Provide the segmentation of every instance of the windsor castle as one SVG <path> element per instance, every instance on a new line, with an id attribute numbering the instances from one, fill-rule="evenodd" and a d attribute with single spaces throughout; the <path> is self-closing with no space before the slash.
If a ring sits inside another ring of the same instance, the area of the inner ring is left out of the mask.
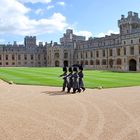
<path id="1" fill-rule="evenodd" d="M 91 69 L 106 70 L 117 71 L 140 71 L 140 19 L 137 13 L 129 11 L 127 17 L 121 14 L 121 18 L 122 19 L 118 20 L 119 34 L 112 34 L 108 36 L 98 38 L 96 37 L 92 38 L 91 36 L 87 41 L 84 36 L 79 36 L 75 35 L 71 29 L 67 29 L 62 38 L 60 38 L 60 45 L 56 42 L 52 43 L 53 42 L 47 43 L 46 41 L 45 45 L 41 42 L 36 46 L 36 36 L 26 36 L 24 39 L 24 45 L 17 45 L 16 41 L 12 44 L 0 44 L 0 67 L 56 67 L 71 66 L 75 64 L 83 64 L 84 68 Z"/>

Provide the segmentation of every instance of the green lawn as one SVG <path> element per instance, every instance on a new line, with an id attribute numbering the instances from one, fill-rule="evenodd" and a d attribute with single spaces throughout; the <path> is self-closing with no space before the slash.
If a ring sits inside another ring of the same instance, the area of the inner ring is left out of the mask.
<path id="1" fill-rule="evenodd" d="M 6 81 L 12 81 L 17 84 L 26 84 L 39 85 L 58 86 L 62 86 L 62 78 L 59 77 L 60 74 L 62 74 L 62 68 L 21 68 L 13 67 L 11 68 L 0 68 L 0 79 L 2 79 Z M 91 88 L 95 88 L 101 86 L 104 88 L 120 87 L 133 86 L 140 86 L 140 73 L 127 73 L 103 71 L 89 70 L 84 70 L 84 79 L 85 87 Z"/>

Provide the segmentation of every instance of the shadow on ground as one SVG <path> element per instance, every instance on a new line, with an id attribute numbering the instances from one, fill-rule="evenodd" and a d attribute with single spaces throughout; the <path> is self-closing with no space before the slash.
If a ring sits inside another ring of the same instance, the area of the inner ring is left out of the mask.
<path id="1" fill-rule="evenodd" d="M 49 94 L 50 96 L 63 95 L 69 95 L 74 93 L 70 93 L 59 91 L 45 91 L 40 93 Z"/>

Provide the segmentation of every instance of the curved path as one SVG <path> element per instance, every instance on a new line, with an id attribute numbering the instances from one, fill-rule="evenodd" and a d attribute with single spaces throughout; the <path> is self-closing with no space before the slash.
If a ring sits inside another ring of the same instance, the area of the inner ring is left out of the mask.
<path id="1" fill-rule="evenodd" d="M 62 92 L 60 92 L 61 88 L 57 87 L 35 86 L 20 85 L 8 84 L 0 80 L 0 140 L 139 140 L 140 138 L 140 87 L 132 87 L 120 88 L 104 89 L 100 90 L 96 89 L 88 89 L 84 92 L 73 94 L 69 94 Z"/>

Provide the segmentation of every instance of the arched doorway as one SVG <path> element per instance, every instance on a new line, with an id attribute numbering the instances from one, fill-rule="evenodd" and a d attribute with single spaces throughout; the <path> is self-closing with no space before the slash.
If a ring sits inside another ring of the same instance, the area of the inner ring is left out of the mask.
<path id="1" fill-rule="evenodd" d="M 137 70 L 136 65 L 136 60 L 132 59 L 129 61 L 129 71 L 136 71 Z"/>
<path id="2" fill-rule="evenodd" d="M 59 67 L 59 61 L 55 61 L 55 67 Z"/>

